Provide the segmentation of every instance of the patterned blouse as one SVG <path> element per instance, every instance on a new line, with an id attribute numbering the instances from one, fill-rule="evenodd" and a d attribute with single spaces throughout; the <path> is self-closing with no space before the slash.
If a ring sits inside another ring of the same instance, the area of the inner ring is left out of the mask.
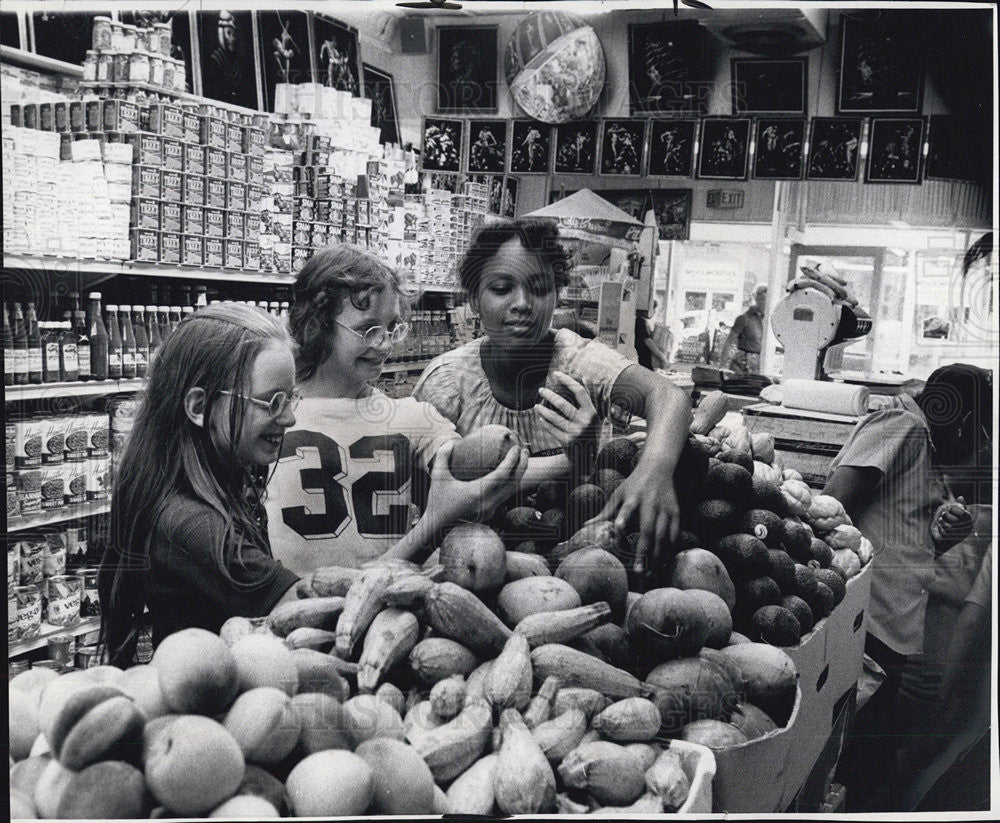
<path id="1" fill-rule="evenodd" d="M 420 377 L 413 392 L 414 398 L 431 404 L 447 419 L 452 421 L 462 437 L 488 424 L 498 424 L 515 431 L 528 446 L 533 456 L 562 451 L 558 442 L 542 428 L 535 405 L 523 410 L 512 409 L 500 403 L 494 395 L 482 363 L 481 348 L 486 338 L 480 338 L 434 359 Z M 581 383 L 587 390 L 600 418 L 607 419 L 610 413 L 612 388 L 622 372 L 635 362 L 596 340 L 586 340 L 567 328 L 556 331 L 554 349 L 545 386 L 554 391 L 563 386 L 553 375 L 553 371 L 561 371 Z"/>

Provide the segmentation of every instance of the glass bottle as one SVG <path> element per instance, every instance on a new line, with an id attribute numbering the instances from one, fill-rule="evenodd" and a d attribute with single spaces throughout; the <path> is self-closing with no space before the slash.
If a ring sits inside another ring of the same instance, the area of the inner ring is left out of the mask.
<path id="1" fill-rule="evenodd" d="M 41 384 L 43 380 L 43 355 L 42 340 L 33 302 L 28 302 L 25 320 L 27 329 L 28 351 L 28 383 Z"/>
<path id="2" fill-rule="evenodd" d="M 10 323 L 6 304 L 3 304 L 3 344 L 4 366 L 4 379 L 5 385 L 13 385 L 14 338 Z"/>
<path id="3" fill-rule="evenodd" d="M 289 301 L 281 301 L 279 311 L 279 318 L 285 319 L 287 321 L 289 314 Z"/>
<path id="4" fill-rule="evenodd" d="M 145 324 L 142 304 L 133 306 L 134 314 L 133 327 L 136 345 L 136 377 L 145 378 L 148 370 L 149 354 L 149 340 Z"/>
<path id="5" fill-rule="evenodd" d="M 197 310 L 208 305 L 207 294 L 207 287 L 202 285 L 196 287 L 196 297 L 195 304 Z"/>
<path id="6" fill-rule="evenodd" d="M 146 305 L 146 313 L 148 320 L 148 341 L 149 349 L 148 360 L 150 364 L 156 351 L 162 343 L 159 324 L 157 317 L 157 305 Z"/>
<path id="7" fill-rule="evenodd" d="M 176 305 L 169 306 L 169 322 L 171 330 L 171 333 L 176 330 L 181 321 L 181 307 Z"/>
<path id="8" fill-rule="evenodd" d="M 11 362 L 11 368 L 14 385 L 23 385 L 28 383 L 28 343 L 26 327 L 20 303 L 14 303 L 13 355 Z"/>
<path id="9" fill-rule="evenodd" d="M 137 375 L 136 356 L 136 340 L 131 320 L 131 305 L 123 305 L 119 306 L 122 344 L 122 379 L 135 379 Z"/>
<path id="10" fill-rule="evenodd" d="M 70 318 L 73 312 L 67 311 L 64 315 L 64 319 L 60 325 L 59 345 L 60 359 L 60 370 L 62 379 L 66 381 L 75 382 L 79 380 L 79 357 L 77 337 L 73 332 Z"/>
<path id="11" fill-rule="evenodd" d="M 60 331 L 56 322 L 39 322 L 38 325 L 42 342 L 43 360 L 42 366 L 44 383 L 56 383 L 61 381 L 60 370 Z"/>
<path id="12" fill-rule="evenodd" d="M 108 346 L 108 377 L 113 380 L 122 380 L 123 362 L 123 348 L 120 328 L 118 320 L 118 306 L 110 303 L 106 308 L 107 314 Z"/>
<path id="13" fill-rule="evenodd" d="M 191 286 L 187 284 L 181 285 L 181 300 L 180 302 L 181 308 L 193 305 L 193 302 L 191 296 Z"/>
<path id="14" fill-rule="evenodd" d="M 73 313 L 74 327 L 73 332 L 76 339 L 78 367 L 79 373 L 78 380 L 86 381 L 92 378 L 91 367 L 91 344 L 88 336 L 85 312 L 76 309 Z"/>
<path id="15" fill-rule="evenodd" d="M 160 331 L 161 342 L 166 343 L 172 332 L 169 316 L 169 307 L 161 304 L 158 308 L 158 319 Z"/>
<path id="16" fill-rule="evenodd" d="M 98 292 L 93 292 L 89 294 L 90 305 L 88 323 L 91 362 L 90 369 L 93 379 L 104 380 L 108 378 L 109 368 L 109 339 L 102 315 L 101 304 L 102 295 Z"/>
<path id="17" fill-rule="evenodd" d="M 270 301 L 268 305 L 268 310 L 271 315 L 275 317 L 279 316 L 279 301 Z"/>

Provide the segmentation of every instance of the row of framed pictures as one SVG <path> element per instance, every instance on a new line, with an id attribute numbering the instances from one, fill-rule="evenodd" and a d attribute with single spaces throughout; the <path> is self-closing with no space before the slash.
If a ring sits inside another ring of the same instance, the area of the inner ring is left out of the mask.
<path id="1" fill-rule="evenodd" d="M 81 65 L 92 43 L 93 20 L 98 16 L 108 16 L 126 23 L 146 26 L 165 21 L 172 27 L 172 56 L 185 62 L 193 93 L 226 103 L 263 111 L 274 110 L 276 83 L 315 82 L 373 100 L 371 125 L 380 127 L 382 142 L 400 142 L 392 75 L 361 62 L 357 30 L 326 15 L 287 10 L 148 12 L 144 11 L 60 12 L 37 11 L 25 16 L 25 37 L 20 37 L 18 21 L 13 13 L 4 16 L 5 44 L 27 48 L 38 54 Z"/>
<path id="2" fill-rule="evenodd" d="M 867 150 L 866 183 L 918 183 L 923 179 L 974 179 L 975 171 L 968 163 L 970 137 L 958 117 L 930 116 L 909 118 L 742 118 L 662 119 L 610 118 L 549 126 L 534 120 L 424 118 L 422 165 L 423 171 L 480 174 L 557 174 L 650 177 L 692 177 L 725 180 L 765 179 L 855 181 Z M 925 141 L 929 133 L 929 150 L 925 172 Z"/>

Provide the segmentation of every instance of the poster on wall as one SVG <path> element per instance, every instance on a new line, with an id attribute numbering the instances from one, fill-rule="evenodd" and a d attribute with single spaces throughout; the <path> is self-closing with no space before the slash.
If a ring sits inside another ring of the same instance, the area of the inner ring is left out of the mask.
<path id="1" fill-rule="evenodd" d="M 463 139 L 464 121 L 455 119 L 433 118 L 424 118 L 421 168 L 426 171 L 459 172 Z"/>
<path id="2" fill-rule="evenodd" d="M 928 135 L 929 149 L 926 161 L 925 178 L 930 179 L 955 180 L 976 180 L 976 158 L 988 156 L 981 145 L 982 137 L 978 131 L 969 128 L 967 121 L 960 117 L 948 115 L 932 115 L 929 119 Z"/>
<path id="3" fill-rule="evenodd" d="M 99 11 L 83 13 L 66 13 L 61 3 L 58 12 L 41 11 L 32 13 L 29 18 L 34 53 L 79 66 L 83 64 L 87 51 L 93 48 L 93 40 L 92 31 L 94 18 L 99 16 L 110 17 L 111 11 L 103 12 Z M 12 30 L 17 33 L 16 22 Z"/>
<path id="4" fill-rule="evenodd" d="M 707 118 L 702 121 L 701 144 L 699 159 L 698 177 L 706 179 L 720 179 L 745 180 L 747 176 L 749 139 L 751 122 L 749 118 L 734 119 L 728 118 Z"/>
<path id="5" fill-rule="evenodd" d="M 430 176 L 430 189 L 446 191 L 456 194 L 459 193 L 461 176 L 459 174 L 441 173 L 432 173 Z"/>
<path id="6" fill-rule="evenodd" d="M 349 93 L 353 96 L 360 95 L 361 62 L 357 30 L 339 21 L 321 14 L 314 14 L 313 19 L 313 52 L 317 81 L 328 87 Z"/>
<path id="7" fill-rule="evenodd" d="M 264 110 L 270 112 L 275 110 L 275 86 L 280 83 L 296 84 L 309 82 L 311 77 L 308 18 L 305 12 L 274 10 L 256 12 L 261 61 L 262 101 Z"/>
<path id="8" fill-rule="evenodd" d="M 597 124 L 592 121 L 583 121 L 556 125 L 554 172 L 558 174 L 573 174 L 594 175 L 596 163 L 596 138 Z"/>
<path id="9" fill-rule="evenodd" d="M 516 213 L 518 182 L 516 178 L 507 176 L 504 180 L 501 202 L 501 216 L 508 218 L 514 218 Z"/>
<path id="10" fill-rule="evenodd" d="M 506 163 L 506 146 L 507 122 L 503 120 L 469 120 L 469 146 L 467 154 L 466 165 L 469 172 L 486 173 L 504 173 Z"/>
<path id="11" fill-rule="evenodd" d="M 649 147 L 648 176 L 657 177 L 690 177 L 692 172 L 697 120 L 667 120 L 657 119 L 652 121 Z"/>
<path id="12" fill-rule="evenodd" d="M 807 106 L 807 80 L 808 58 L 769 59 L 733 58 L 731 62 L 732 97 L 732 114 L 737 115 L 752 114 L 775 115 L 805 115 Z"/>
<path id="13" fill-rule="evenodd" d="M 513 120 L 511 128 L 511 148 L 510 171 L 522 174 L 548 174 L 551 143 L 551 126 L 535 120 Z"/>
<path id="14" fill-rule="evenodd" d="M 438 111 L 444 113 L 471 112 L 497 112 L 499 78 L 498 26 L 450 26 L 437 28 L 437 65 Z"/>
<path id="15" fill-rule="evenodd" d="M 365 63 L 363 67 L 364 91 L 365 96 L 372 100 L 371 125 L 380 129 L 380 144 L 400 144 L 394 81 L 392 74 Z"/>
<path id="16" fill-rule="evenodd" d="M 752 175 L 757 179 L 802 179 L 804 142 L 806 121 L 802 119 L 760 118 L 756 122 L 755 140 L 756 148 Z"/>
<path id="17" fill-rule="evenodd" d="M 488 213 L 496 215 L 501 215 L 504 201 L 504 179 L 502 175 L 482 174 L 471 174 L 466 177 L 467 182 L 483 185 L 487 187 L 487 209 Z"/>
<path id="18" fill-rule="evenodd" d="M 872 118 L 865 181 L 869 183 L 919 183 L 923 155 L 922 151 L 925 122 L 923 118 Z"/>
<path id="19" fill-rule="evenodd" d="M 604 119 L 601 126 L 601 134 L 600 175 L 640 175 L 644 157 L 646 121 L 637 119 Z"/>
<path id="20" fill-rule="evenodd" d="M 695 21 L 640 24 L 629 25 L 628 44 L 629 114 L 662 113 L 695 115 L 706 113 L 711 88 L 699 82 L 704 46 L 704 29 Z"/>
<path id="21" fill-rule="evenodd" d="M 809 157 L 806 177 L 810 180 L 844 180 L 848 181 L 857 180 L 859 154 L 864 120 L 860 118 L 826 118 L 818 117 L 812 119 L 809 143 Z"/>
<path id="22" fill-rule="evenodd" d="M 909 15 L 883 9 L 873 14 L 854 12 L 842 14 L 840 22 L 840 53 L 836 107 L 836 114 L 880 113 L 885 114 L 919 114 L 922 108 L 923 74 L 921 38 Z"/>
<path id="23" fill-rule="evenodd" d="M 693 194 L 692 189 L 651 189 L 649 193 L 658 229 L 658 236 L 660 240 L 688 240 L 690 236 L 691 213 Z M 637 219 L 644 220 L 644 215 L 640 215 Z"/>
<path id="24" fill-rule="evenodd" d="M 252 18 L 251 12 L 235 12 L 222 10 L 210 12 L 197 12 L 197 18 L 200 47 L 201 94 L 214 100 L 254 109 L 259 108 L 255 64 Z"/>

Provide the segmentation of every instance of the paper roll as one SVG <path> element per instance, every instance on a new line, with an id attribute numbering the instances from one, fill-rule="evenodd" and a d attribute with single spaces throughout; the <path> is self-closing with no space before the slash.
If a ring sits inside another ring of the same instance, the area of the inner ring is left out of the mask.
<path id="1" fill-rule="evenodd" d="M 784 407 L 835 414 L 858 416 L 866 415 L 868 409 L 869 393 L 867 387 L 862 386 L 829 382 L 797 379 L 790 379 L 782 382 L 783 392 L 782 403 Z"/>

